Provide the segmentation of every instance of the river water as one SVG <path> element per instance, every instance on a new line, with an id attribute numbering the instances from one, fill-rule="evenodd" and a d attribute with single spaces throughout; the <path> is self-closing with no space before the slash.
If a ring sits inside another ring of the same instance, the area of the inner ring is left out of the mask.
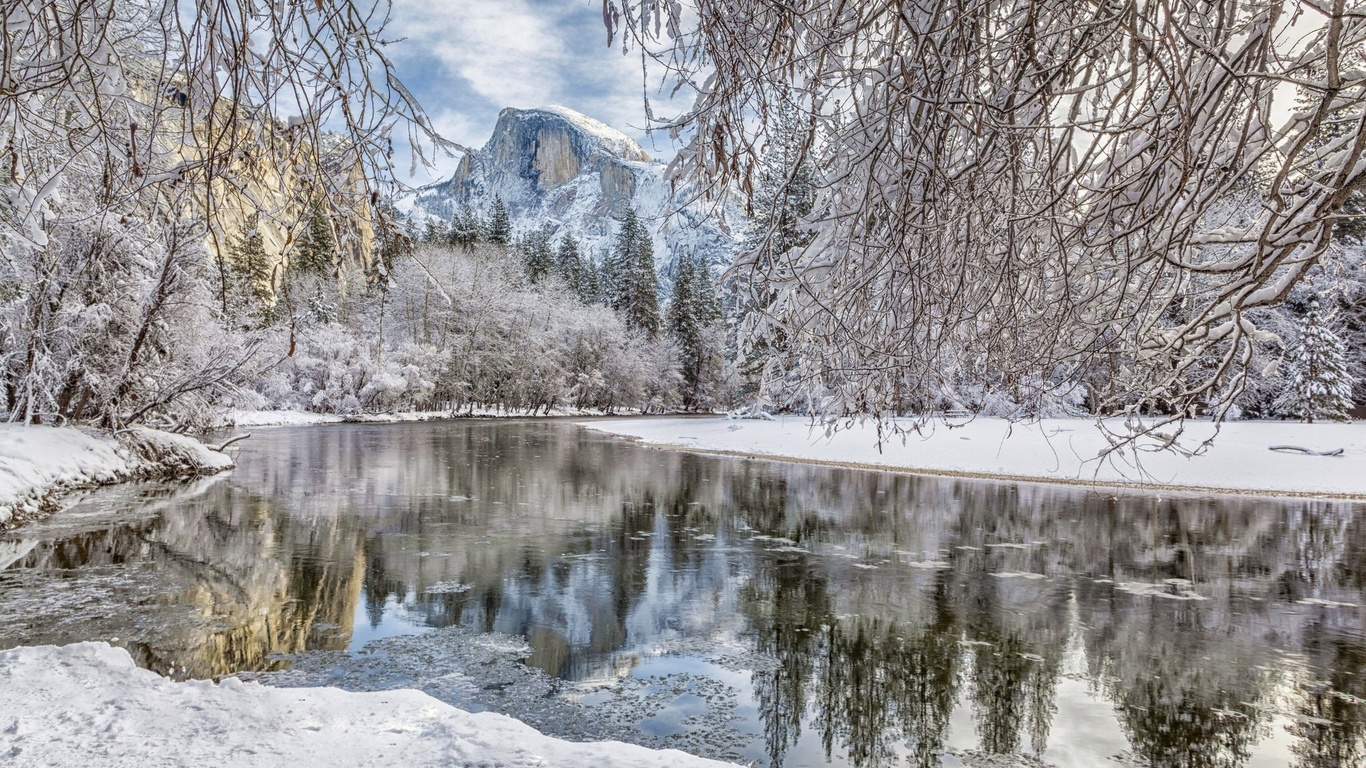
<path id="1" fill-rule="evenodd" d="M 909 476 L 653 450 L 555 421 L 466 421 L 401 425 L 355 425 L 263 430 L 244 444 L 235 472 L 190 483 L 131 486 L 91 491 L 59 515 L 0 537 L 0 647 L 101 639 L 127 648 L 142 665 L 175 678 L 233 675 L 274 685 L 330 685 L 355 690 L 415 687 L 466 709 L 505 711 L 552 735 L 575 739 L 612 738 L 762 766 L 1281 766 L 1346 768 L 1366 761 L 1366 506 L 1342 502 L 1135 493 Z"/>

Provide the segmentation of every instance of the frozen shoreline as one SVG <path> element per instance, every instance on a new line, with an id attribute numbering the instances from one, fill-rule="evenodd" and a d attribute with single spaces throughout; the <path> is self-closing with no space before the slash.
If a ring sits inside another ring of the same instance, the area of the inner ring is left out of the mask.
<path id="1" fill-rule="evenodd" d="M 494 713 L 468 713 L 413 689 L 358 694 L 333 688 L 274 688 L 236 680 L 175 682 L 136 666 L 126 651 L 98 641 L 63 646 L 22 647 L 0 653 L 0 745 L 14 766 L 87 765 L 132 768 L 153 765 L 278 766 L 284 765 L 411 766 L 483 765 L 510 768 L 718 768 L 729 765 L 673 750 L 657 750 L 615 742 L 574 743 L 548 737 L 515 719 Z"/>
<path id="2" fill-rule="evenodd" d="M 0 424 L 0 529 L 15 526 L 52 508 L 57 495 L 63 491 L 141 479 L 184 477 L 215 473 L 234 467 L 234 462 L 228 455 L 213 450 L 193 438 L 140 427 L 122 430 L 114 434 L 77 428 Z"/>
<path id="3" fill-rule="evenodd" d="M 1366 498 L 1366 423 L 1314 423 L 1255 421 L 1225 423 L 1209 450 L 1192 458 L 1170 452 L 1143 452 L 1136 467 L 1129 455 L 1095 459 L 1107 443 L 1094 421 L 1087 419 L 1051 419 L 1027 425 L 982 417 L 952 429 L 939 422 L 924 436 L 889 439 L 879 453 L 875 426 L 859 423 L 828 437 L 822 429 L 811 430 L 805 417 L 785 416 L 769 421 L 716 418 L 641 418 L 584 422 L 583 427 L 639 440 L 645 444 L 706 452 L 909 472 L 1018 481 L 1137 487 L 1150 490 L 1177 490 Z M 1193 420 L 1187 423 L 1183 443 L 1194 447 L 1214 433 L 1213 423 Z M 1343 448 L 1342 456 L 1309 456 L 1269 451 L 1269 446 L 1289 444 L 1321 451 Z"/>
<path id="4" fill-rule="evenodd" d="M 496 409 L 479 407 L 472 410 L 462 409 L 458 412 L 444 411 L 411 411 L 387 413 L 343 415 L 294 410 L 232 410 L 225 416 L 225 426 L 233 427 L 282 426 L 299 426 L 344 423 L 399 423 L 463 419 L 468 418 L 553 418 L 606 416 L 611 415 L 622 417 L 623 413 L 609 414 L 594 410 L 556 408 L 547 413 L 542 410 L 535 412 L 512 412 Z"/>

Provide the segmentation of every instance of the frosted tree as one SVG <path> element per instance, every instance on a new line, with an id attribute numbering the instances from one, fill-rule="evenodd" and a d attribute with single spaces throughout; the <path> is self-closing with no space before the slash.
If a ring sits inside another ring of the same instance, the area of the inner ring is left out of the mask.
<path id="1" fill-rule="evenodd" d="M 429 219 L 424 226 L 421 237 L 421 241 L 425 244 L 442 244 L 446 242 L 450 239 L 450 232 L 443 222 L 433 219 Z"/>
<path id="2" fill-rule="evenodd" d="M 1365 69 L 1366 17 L 1359 2 L 1241 3 L 1142 0 L 1122 6 L 1041 0 L 983 4 L 969 0 L 743 3 L 612 0 L 603 4 L 606 26 L 659 61 L 682 88 L 694 88 L 694 106 L 665 124 L 688 142 L 673 165 L 676 174 L 731 189 L 754 190 L 764 136 L 775 131 L 779 104 L 790 98 L 821 140 L 803 148 L 820 166 L 812 241 L 757 273 L 767 327 L 798 350 L 796 373 L 821 392 L 825 413 L 894 413 L 901 399 L 928 403 L 973 380 L 1079 382 L 1093 369 L 1107 372 L 1089 398 L 1096 413 L 1131 412 L 1142 403 L 1162 403 L 1163 419 L 1126 424 L 1140 434 L 1207 404 L 1219 415 L 1244 384 L 1255 341 L 1267 336 L 1250 312 L 1279 304 L 1327 248 L 1334 218 L 1366 180 Z M 1212 225 L 1209 212 L 1251 179 L 1265 202 L 1243 226 Z M 1331 115 L 1345 115 L 1340 136 L 1311 141 Z M 1288 112 L 1287 82 L 1312 95 L 1304 108 Z M 1182 292 L 1197 277 L 1199 293 Z"/>
<path id="3" fill-rule="evenodd" d="M 710 269 L 690 254 L 684 254 L 679 259 L 666 319 L 666 330 L 680 348 L 681 393 L 685 407 L 695 409 L 715 405 L 719 399 L 717 389 L 721 376 L 722 367 L 719 323 L 721 316 L 719 301 L 714 284 L 709 275 Z"/>
<path id="4" fill-rule="evenodd" d="M 591 299 L 586 292 L 584 268 L 577 241 L 571 234 L 566 234 L 562 239 L 556 252 L 555 261 L 555 269 L 562 281 L 585 303 L 589 303 Z"/>
<path id="5" fill-rule="evenodd" d="M 642 331 L 652 338 L 659 332 L 661 322 L 658 291 L 658 279 L 655 269 L 652 239 L 639 220 L 634 209 L 627 211 L 605 269 L 607 286 L 611 296 L 611 306 L 623 314 L 629 327 Z"/>
<path id="6" fill-rule="evenodd" d="M 263 327 L 279 319 L 276 291 L 281 277 L 277 260 L 267 253 L 261 232 L 253 225 L 248 231 L 231 242 L 227 254 L 229 283 L 225 289 L 232 322 L 244 328 Z"/>
<path id="7" fill-rule="evenodd" d="M 1314 297 L 1304 318 L 1298 339 L 1287 357 L 1286 388 L 1279 403 L 1284 414 L 1311 423 L 1316 420 L 1347 420 L 1347 412 L 1351 407 L 1351 398 L 1354 381 L 1348 369 L 1343 342 L 1330 326 L 1319 305 L 1318 299 Z"/>
<path id="8" fill-rule="evenodd" d="M 546 229 L 542 228 L 532 231 L 521 244 L 521 250 L 528 278 L 534 283 L 542 281 L 554 272 L 556 265 L 555 254 L 550 243 L 550 235 Z"/>
<path id="9" fill-rule="evenodd" d="M 330 214 L 348 223 L 349 249 L 362 222 L 380 243 L 393 242 L 383 201 L 394 188 L 392 130 L 405 125 L 420 160 L 429 147 L 454 147 L 435 136 L 424 114 L 393 72 L 383 47 L 388 5 L 345 0 L 279 4 L 262 0 L 92 0 L 6 0 L 0 13 L 0 175 L 0 355 L 0 379 L 10 420 L 82 420 L 114 427 L 154 417 L 185 427 L 203 418 L 209 403 L 235 388 L 256 365 L 257 334 L 224 333 L 221 323 L 238 324 L 227 312 L 233 251 L 249 244 L 252 217 L 279 230 L 293 226 L 309 200 L 326 200 Z M 288 255 L 272 243 L 273 269 Z"/>
<path id="10" fill-rule="evenodd" d="M 768 277 L 787 257 L 789 251 L 807 246 L 815 235 L 808 222 L 814 205 L 817 182 L 810 146 L 813 137 L 809 122 L 804 125 L 790 97 L 779 99 L 775 110 L 774 125 L 757 160 L 757 180 L 751 200 L 752 212 L 741 255 L 726 284 L 727 306 L 732 335 L 727 345 L 745 378 L 744 394 L 756 399 L 755 410 L 774 400 L 783 400 L 783 381 L 765 381 L 765 376 L 782 375 L 789 345 L 781 329 L 769 327 L 764 310 L 776 298 Z"/>
<path id="11" fill-rule="evenodd" d="M 809 122 L 804 125 L 790 96 L 779 100 L 776 106 L 772 129 L 756 162 L 756 184 L 750 202 L 752 213 L 744 245 L 746 269 L 763 272 L 771 269 L 782 255 L 795 248 L 802 248 L 810 243 L 815 234 L 808 221 L 815 203 L 817 180 L 811 148 L 813 135 Z M 751 279 L 752 284 L 762 284 L 760 279 Z"/>
<path id="12" fill-rule="evenodd" d="M 314 202 L 309 208 L 294 256 L 291 262 L 291 269 L 305 274 L 324 275 L 332 271 L 335 254 L 336 239 L 322 203 Z"/>
<path id="13" fill-rule="evenodd" d="M 581 295 L 584 302 L 591 304 L 606 304 L 606 295 L 603 287 L 604 283 L 603 271 L 598 261 L 590 257 L 584 257 L 582 261 Z"/>
<path id="14" fill-rule="evenodd" d="M 487 242 L 497 245 L 508 245 L 511 241 L 512 235 L 509 214 L 505 204 L 500 195 L 496 195 L 492 207 L 489 219 L 485 228 L 486 233 L 484 238 Z"/>
<path id="15" fill-rule="evenodd" d="M 468 205 L 462 205 L 453 216 L 450 229 L 450 244 L 468 249 L 480 241 L 482 227 L 476 214 Z"/>

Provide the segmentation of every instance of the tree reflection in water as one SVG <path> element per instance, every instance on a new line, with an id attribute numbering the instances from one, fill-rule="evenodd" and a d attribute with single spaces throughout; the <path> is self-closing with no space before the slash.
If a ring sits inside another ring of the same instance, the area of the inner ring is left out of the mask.
<path id="1" fill-rule="evenodd" d="M 1346 768 L 1366 761 L 1366 652 L 1360 607 L 1366 587 L 1366 533 L 1361 506 L 1333 502 L 1156 496 L 914 477 L 706 457 L 643 449 L 558 423 L 469 423 L 270 431 L 251 441 L 233 475 L 203 484 L 98 493 L 49 522 L 11 534 L 19 560 L 0 573 L 0 645 L 120 637 L 145 666 L 181 677 L 277 668 L 285 654 L 347 649 L 359 629 L 387 634 L 443 627 L 517 634 L 532 647 L 525 664 L 582 691 L 653 673 L 658 658 L 695 658 L 741 670 L 739 728 L 754 740 L 744 757 L 778 767 L 828 761 L 857 766 L 938 766 L 946 755 L 1013 755 L 1022 760 L 1123 760 L 1132 765 L 1199 768 L 1281 762 L 1301 768 Z M 1086 734 L 1057 712 L 1094 714 Z M 1128 747 L 1088 752 L 1090 739 Z"/>

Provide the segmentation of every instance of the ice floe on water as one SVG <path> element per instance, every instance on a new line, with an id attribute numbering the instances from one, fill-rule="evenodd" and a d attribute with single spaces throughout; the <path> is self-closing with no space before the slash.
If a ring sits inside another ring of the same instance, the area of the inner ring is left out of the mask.
<path id="1" fill-rule="evenodd" d="M 386 638 L 372 642 L 358 653 L 310 652 L 283 657 L 290 667 L 280 671 L 237 675 L 241 678 L 283 687 L 335 686 L 350 691 L 383 691 L 410 687 L 454 706 L 473 711 L 491 710 L 511 715 L 549 736 L 576 741 L 620 741 L 657 749 L 674 748 L 720 760 L 736 760 L 753 737 L 737 727 L 738 690 L 722 681 L 715 673 L 722 670 L 754 670 L 755 655 L 716 644 L 662 646 L 652 655 L 616 654 L 574 671 L 574 681 L 552 675 L 535 665 L 546 662 L 523 638 L 453 626 L 427 633 Z"/>
<path id="2" fill-rule="evenodd" d="M 1348 608 L 1357 608 L 1360 606 L 1355 603 L 1316 598 L 1305 598 L 1295 601 L 1301 605 L 1306 605 L 1327 607 Z"/>
<path id="3" fill-rule="evenodd" d="M 474 588 L 473 584 L 466 583 L 455 581 L 441 581 L 428 586 L 424 591 L 425 594 L 460 594 L 468 591 Z"/>
<path id="4" fill-rule="evenodd" d="M 925 570 L 947 570 L 952 567 L 949 562 L 942 560 L 919 560 L 917 561 L 908 561 L 904 563 L 908 567 Z"/>
<path id="5" fill-rule="evenodd" d="M 1149 596 L 1167 599 L 1201 601 L 1209 599 L 1197 593 L 1192 582 L 1186 579 L 1168 578 L 1159 583 L 1137 582 L 1114 582 L 1114 588 L 1119 591 L 1138 596 Z"/>

